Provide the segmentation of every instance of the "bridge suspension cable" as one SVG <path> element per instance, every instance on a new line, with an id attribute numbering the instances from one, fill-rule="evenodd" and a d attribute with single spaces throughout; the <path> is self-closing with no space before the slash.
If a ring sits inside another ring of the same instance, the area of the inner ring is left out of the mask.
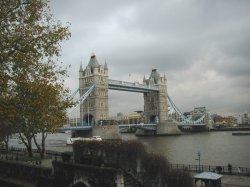
<path id="1" fill-rule="evenodd" d="M 167 101 L 170 105 L 170 106 L 174 111 L 175 112 L 180 116 L 183 121 L 185 118 L 186 118 L 174 103 L 170 97 L 168 95 L 167 97 Z"/>
<path id="2" fill-rule="evenodd" d="M 70 114 L 78 107 L 83 103 L 90 94 L 94 91 L 95 85 L 94 83 L 92 86 L 90 86 L 88 90 L 80 97 L 76 103 L 76 105 L 73 109 L 68 112 Z M 78 91 L 80 91 L 79 88 Z"/>
<path id="3" fill-rule="evenodd" d="M 180 116 L 179 117 L 178 119 L 175 119 L 177 123 L 182 124 L 199 124 L 204 123 L 205 117 L 206 117 L 206 113 L 204 114 L 196 120 L 192 120 L 192 117 L 191 116 L 187 117 L 182 114 L 182 113 L 174 103 L 170 97 L 168 95 L 167 98 L 167 102 L 169 103 L 170 109 L 172 112 L 172 114 L 175 113 Z"/>
<path id="4" fill-rule="evenodd" d="M 70 98 L 74 98 L 77 93 L 79 92 L 79 88 L 78 88 L 73 92 L 74 93 L 70 95 Z"/>

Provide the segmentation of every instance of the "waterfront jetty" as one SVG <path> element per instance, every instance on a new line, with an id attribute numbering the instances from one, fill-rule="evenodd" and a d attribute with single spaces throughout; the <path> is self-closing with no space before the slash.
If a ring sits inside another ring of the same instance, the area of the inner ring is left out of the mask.
<path id="1" fill-rule="evenodd" d="M 231 133 L 233 134 L 231 135 L 238 136 L 250 135 L 250 132 L 235 132 L 233 133 Z"/>

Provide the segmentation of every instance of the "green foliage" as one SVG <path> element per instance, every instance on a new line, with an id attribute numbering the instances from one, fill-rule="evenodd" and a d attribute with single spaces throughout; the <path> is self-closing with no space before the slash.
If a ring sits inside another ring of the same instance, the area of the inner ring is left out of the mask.
<path id="1" fill-rule="evenodd" d="M 67 26 L 63 26 L 60 22 L 55 21 L 50 13 L 47 0 L 10 0 L 0 2 L 1 11 L 0 12 L 0 105 L 0 120 L 0 126 L 7 125 L 9 126 L 15 124 L 15 132 L 19 132 L 21 140 L 26 146 L 28 150 L 31 150 L 31 139 L 33 138 L 40 151 L 39 145 L 36 141 L 36 133 L 42 133 L 42 150 L 44 153 L 45 140 L 47 132 L 53 132 L 62 124 L 66 117 L 66 109 L 73 104 L 70 100 L 68 94 L 68 90 L 64 88 L 64 79 L 68 70 L 57 64 L 57 58 L 60 54 L 60 42 L 70 37 L 70 33 Z"/>

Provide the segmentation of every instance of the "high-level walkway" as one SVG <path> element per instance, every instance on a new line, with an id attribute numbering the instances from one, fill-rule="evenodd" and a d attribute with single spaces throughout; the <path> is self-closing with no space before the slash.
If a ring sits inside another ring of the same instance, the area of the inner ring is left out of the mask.
<path id="1" fill-rule="evenodd" d="M 132 92 L 147 93 L 159 91 L 159 88 L 155 86 L 150 85 L 146 85 L 135 82 L 134 83 L 123 81 L 121 81 L 109 79 L 108 81 L 108 85 L 109 89 L 113 90 L 128 91 Z"/>

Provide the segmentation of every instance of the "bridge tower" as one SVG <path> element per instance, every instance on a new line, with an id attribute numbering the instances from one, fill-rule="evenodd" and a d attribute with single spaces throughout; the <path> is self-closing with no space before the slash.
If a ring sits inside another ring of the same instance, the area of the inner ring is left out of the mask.
<path id="1" fill-rule="evenodd" d="M 145 85 L 152 86 L 156 86 L 160 89 L 159 90 L 158 92 L 144 93 L 144 111 L 146 119 L 146 123 L 160 123 L 167 120 L 168 117 L 167 112 L 168 114 L 167 95 L 167 88 L 166 84 L 167 80 L 165 75 L 161 77 L 157 70 L 158 69 L 153 69 L 148 80 L 144 76 L 143 83 Z"/>
<path id="2" fill-rule="evenodd" d="M 100 120 L 104 120 L 108 118 L 109 111 L 108 108 L 108 71 L 107 62 L 103 65 L 99 64 L 95 54 L 93 53 L 92 53 L 88 64 L 84 70 L 83 71 L 82 65 L 80 66 L 79 73 L 79 88 L 80 96 L 82 96 L 94 83 L 95 85 L 95 89 L 89 97 L 81 104 L 80 111 L 80 121 L 85 125 L 93 125 L 97 124 Z"/>

